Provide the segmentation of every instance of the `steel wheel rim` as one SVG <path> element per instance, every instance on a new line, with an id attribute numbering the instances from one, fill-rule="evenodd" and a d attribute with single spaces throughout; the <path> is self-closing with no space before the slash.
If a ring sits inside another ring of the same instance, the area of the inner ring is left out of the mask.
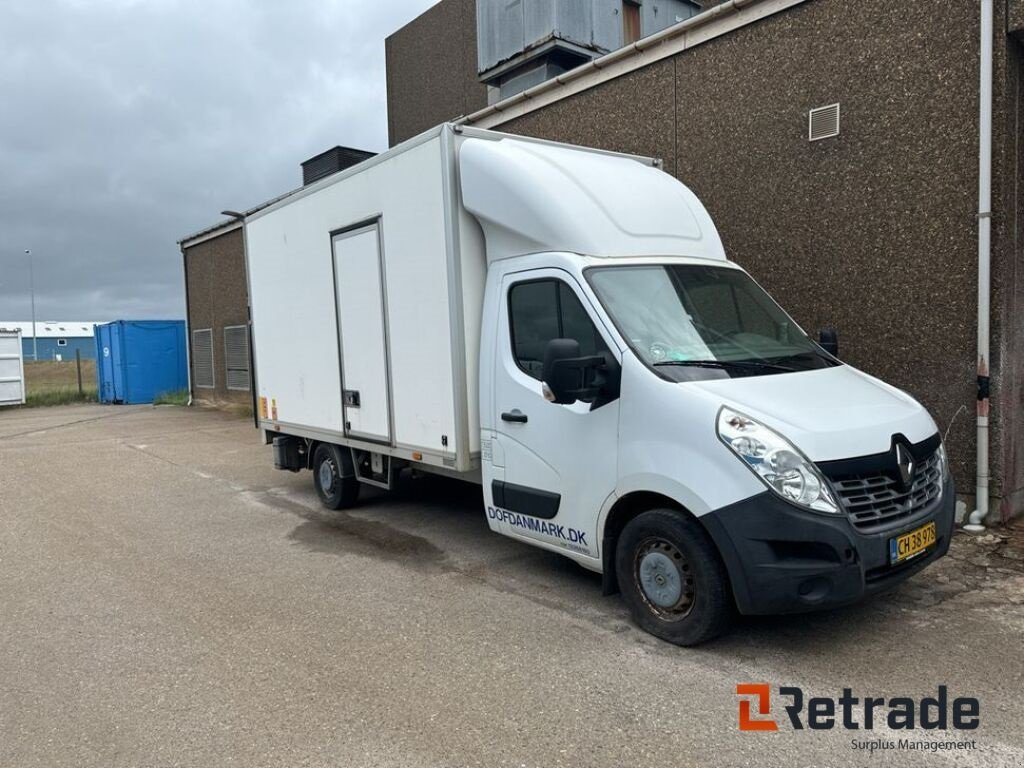
<path id="1" fill-rule="evenodd" d="M 333 490 L 334 482 L 337 473 L 332 460 L 329 458 L 320 463 L 318 474 L 320 485 L 325 493 L 329 493 Z"/>
<path id="2" fill-rule="evenodd" d="M 696 598 L 696 586 L 693 570 L 687 558 L 674 543 L 659 537 L 645 539 L 637 548 L 634 560 L 634 578 L 641 596 L 648 608 L 659 617 L 668 620 L 678 620 L 688 615 L 692 609 Z"/>

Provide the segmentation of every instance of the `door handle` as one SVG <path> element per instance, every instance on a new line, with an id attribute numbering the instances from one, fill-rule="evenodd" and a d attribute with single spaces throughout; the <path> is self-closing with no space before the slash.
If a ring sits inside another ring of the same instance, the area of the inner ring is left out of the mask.
<path id="1" fill-rule="evenodd" d="M 517 423 L 527 423 L 528 419 L 527 415 L 523 413 L 518 409 L 514 409 L 510 412 L 502 412 L 501 417 L 502 421 Z"/>

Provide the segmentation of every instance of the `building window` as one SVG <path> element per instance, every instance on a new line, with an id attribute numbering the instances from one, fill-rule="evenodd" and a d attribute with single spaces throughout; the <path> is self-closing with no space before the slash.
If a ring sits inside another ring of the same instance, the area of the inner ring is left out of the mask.
<path id="1" fill-rule="evenodd" d="M 244 325 L 224 327 L 224 336 L 226 376 L 226 385 L 229 390 L 250 391 L 250 364 L 248 328 Z"/>
<path id="2" fill-rule="evenodd" d="M 213 346 L 212 341 L 212 329 L 201 329 L 192 331 L 192 351 L 193 383 L 196 388 L 213 388 L 215 383 L 214 376 Z"/>
<path id="3" fill-rule="evenodd" d="M 593 356 L 607 351 L 606 345 L 577 296 L 566 283 L 555 279 L 544 279 L 514 284 L 509 291 L 509 308 L 513 355 L 520 368 L 531 377 L 540 380 L 545 352 L 550 341 L 557 338 L 573 338 L 580 344 L 580 356 Z"/>
<path id="4" fill-rule="evenodd" d="M 62 347 L 67 346 L 67 340 L 65 339 L 58 339 L 57 342 L 57 346 Z"/>
<path id="5" fill-rule="evenodd" d="M 622 7 L 624 45 L 630 45 L 638 41 L 641 37 L 641 12 L 640 3 L 629 0 L 623 0 Z"/>

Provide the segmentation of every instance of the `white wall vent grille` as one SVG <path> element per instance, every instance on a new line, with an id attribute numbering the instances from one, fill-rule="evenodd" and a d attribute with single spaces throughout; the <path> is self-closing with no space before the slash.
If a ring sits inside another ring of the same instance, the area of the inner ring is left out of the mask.
<path id="1" fill-rule="evenodd" d="M 226 385 L 228 390 L 250 391 L 250 366 L 248 330 L 247 326 L 242 325 L 224 327 L 225 360 L 226 372 Z"/>
<path id="2" fill-rule="evenodd" d="M 840 134 L 840 103 L 830 105 L 813 109 L 809 113 L 809 141 L 814 141 L 834 137 Z"/>
<path id="3" fill-rule="evenodd" d="M 203 388 L 214 388 L 212 329 L 202 329 L 192 331 L 192 348 L 193 382 L 196 387 Z"/>

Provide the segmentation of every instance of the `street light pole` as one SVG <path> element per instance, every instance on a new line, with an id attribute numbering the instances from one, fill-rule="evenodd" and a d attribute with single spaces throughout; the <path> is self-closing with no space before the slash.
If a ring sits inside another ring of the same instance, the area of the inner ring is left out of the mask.
<path id="1" fill-rule="evenodd" d="M 30 287 L 33 343 L 33 361 L 38 361 L 37 338 L 35 313 L 34 290 L 34 275 L 32 253 L 31 249 L 26 249 L 24 253 L 28 256 L 30 271 Z"/>

